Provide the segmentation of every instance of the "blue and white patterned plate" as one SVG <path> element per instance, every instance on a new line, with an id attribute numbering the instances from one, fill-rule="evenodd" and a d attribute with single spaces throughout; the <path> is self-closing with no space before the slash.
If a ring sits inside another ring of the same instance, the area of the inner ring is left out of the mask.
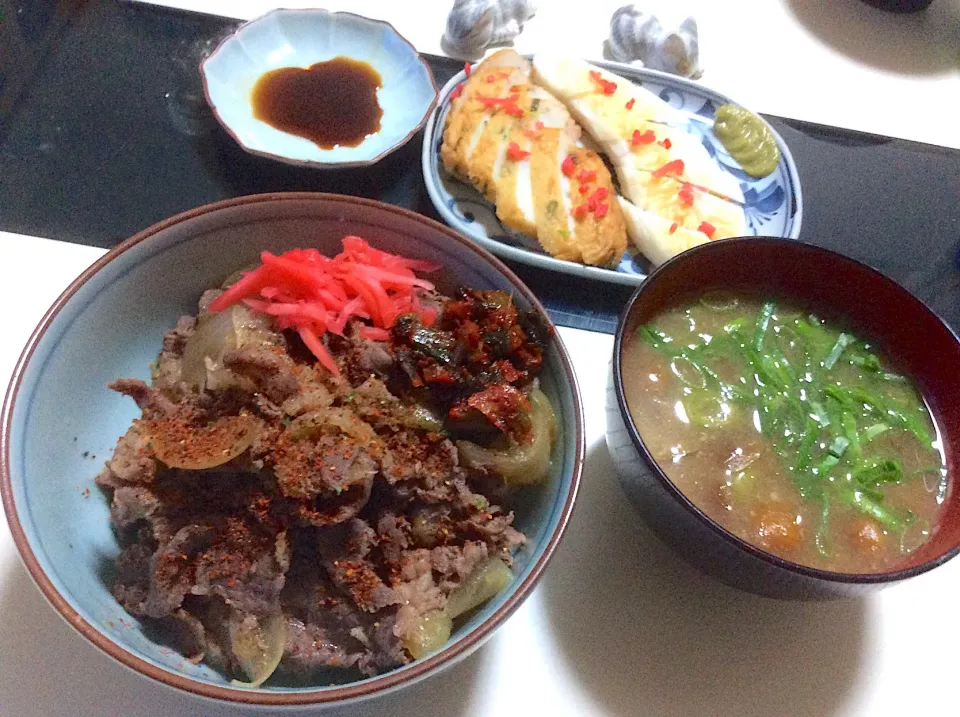
<path id="1" fill-rule="evenodd" d="M 781 152 L 781 162 L 773 174 L 759 179 L 748 176 L 712 133 L 712 121 L 717 107 L 733 102 L 723 95 L 692 81 L 657 71 L 635 68 L 616 63 L 596 62 L 595 64 L 627 78 L 655 93 L 688 116 L 687 131 L 699 137 L 709 153 L 723 170 L 733 175 L 739 182 L 744 194 L 747 230 L 750 235 L 797 238 L 800 232 L 802 211 L 799 177 L 789 149 L 781 137 L 771 128 Z M 460 72 L 445 85 L 426 125 L 422 159 L 423 172 L 428 193 L 437 210 L 448 224 L 501 257 L 539 267 L 613 283 L 635 285 L 642 282 L 647 272 L 648 262 L 631 246 L 615 269 L 592 267 L 557 259 L 532 246 L 533 242 L 506 229 L 496 216 L 494 207 L 474 189 L 447 172 L 438 156 L 452 91 L 466 79 L 466 72 Z"/>

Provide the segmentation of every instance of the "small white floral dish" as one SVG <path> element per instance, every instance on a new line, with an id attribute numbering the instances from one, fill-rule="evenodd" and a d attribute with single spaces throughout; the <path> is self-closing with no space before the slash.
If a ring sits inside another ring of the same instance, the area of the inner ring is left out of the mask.
<path id="1" fill-rule="evenodd" d="M 408 141 L 422 126 L 436 102 L 437 88 L 430 68 L 411 44 L 388 23 L 345 12 L 331 12 L 319 9 L 299 10 L 277 9 L 247 23 L 223 41 L 200 65 L 205 94 L 218 120 L 232 137 L 248 152 L 296 165 L 330 168 L 373 164 Z M 256 118 L 250 94 L 258 79 L 266 72 L 285 67 L 306 67 L 343 55 L 370 64 L 383 80 L 376 97 L 383 112 L 380 130 L 367 136 L 357 147 L 340 146 L 325 150 L 308 139 L 279 130 Z"/>

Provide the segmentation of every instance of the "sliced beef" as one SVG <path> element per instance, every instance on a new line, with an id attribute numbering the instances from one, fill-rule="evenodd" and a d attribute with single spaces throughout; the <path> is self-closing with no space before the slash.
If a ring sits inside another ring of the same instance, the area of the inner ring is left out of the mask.
<path id="1" fill-rule="evenodd" d="M 301 387 L 297 374 L 301 371 L 282 347 L 266 344 L 250 347 L 228 352 L 223 357 L 224 366 L 237 374 L 252 380 L 259 392 L 267 396 L 270 400 L 279 405 L 296 394 Z"/>
<path id="2" fill-rule="evenodd" d="M 159 390 L 138 379 L 117 379 L 108 384 L 109 388 L 133 399 L 146 417 L 151 417 L 174 413 L 178 407 Z"/>
<path id="3" fill-rule="evenodd" d="M 523 545 L 525 540 L 523 535 L 512 527 L 513 513 L 504 514 L 498 506 L 490 504 L 484 496 L 472 492 L 461 474 L 455 476 L 433 490 L 426 490 L 405 484 L 397 484 L 393 489 L 413 501 L 407 512 L 411 517 L 407 535 L 411 546 L 438 550 L 445 547 L 454 546 L 465 550 L 472 542 L 486 545 L 490 554 L 501 553 L 509 561 L 508 552 Z M 385 559 L 395 562 L 397 554 L 385 555 Z"/>
<path id="4" fill-rule="evenodd" d="M 347 375 L 352 385 L 361 384 L 371 376 L 387 377 L 392 371 L 394 364 L 394 359 L 390 352 L 388 343 L 364 338 L 358 331 L 360 324 L 354 320 L 347 331 L 346 340 L 341 342 L 340 350 L 336 352 L 341 371 Z"/>
<path id="5" fill-rule="evenodd" d="M 396 597 L 391 589 L 386 586 L 370 562 L 360 559 L 345 558 L 326 561 L 325 566 L 332 581 L 339 589 L 349 595 L 354 602 L 361 610 L 372 613 L 396 602 Z"/>
<path id="6" fill-rule="evenodd" d="M 317 541 L 318 551 L 331 582 L 342 592 L 350 597 L 359 609 L 372 613 L 397 602 L 397 598 L 391 588 L 384 583 L 368 556 L 376 545 L 377 535 L 365 521 L 354 518 L 345 523 L 320 531 Z"/>
<path id="7" fill-rule="evenodd" d="M 232 608 L 218 597 L 188 595 L 184 601 L 184 610 L 199 619 L 204 628 L 204 662 L 217 669 L 236 672 L 239 668 L 232 652 L 229 630 L 230 619 L 233 613 Z"/>
<path id="8" fill-rule="evenodd" d="M 403 553 L 409 546 L 411 542 L 411 532 L 415 530 L 416 524 L 411 529 L 411 522 L 404 516 L 389 511 L 382 514 L 376 523 L 377 527 L 378 544 L 385 563 L 389 566 L 398 565 Z M 416 522 L 416 516 L 412 519 Z"/>
<path id="9" fill-rule="evenodd" d="M 394 588 L 401 604 L 396 614 L 396 622 L 393 633 L 402 640 L 406 637 L 414 635 L 420 628 L 423 616 L 442 609 L 446 603 L 446 597 L 437 585 L 432 575 L 429 556 L 411 556 L 406 567 L 409 571 L 404 576 L 414 575 L 416 571 L 423 571 L 417 576 L 399 583 Z"/>
<path id="10" fill-rule="evenodd" d="M 105 467 L 97 481 L 102 485 L 107 485 L 129 483 L 148 483 L 152 482 L 157 472 L 157 464 L 149 448 L 149 437 L 142 432 L 139 422 L 135 421 L 128 430 L 125 435 L 120 438 L 114 450 L 113 456 L 106 462 Z"/>
<path id="11" fill-rule="evenodd" d="M 140 521 L 145 521 L 149 524 L 153 538 L 164 544 L 173 537 L 174 529 L 167 507 L 158 495 L 146 486 L 121 485 L 114 490 L 111 506 L 111 521 L 114 527 L 123 533 Z"/>
<path id="12" fill-rule="evenodd" d="M 314 414 L 308 414 L 300 418 L 279 436 L 273 451 L 273 467 L 279 493 L 294 502 L 294 512 L 300 522 L 320 527 L 343 522 L 358 514 L 370 498 L 373 481 L 379 466 L 374 457 L 381 449 L 372 443 L 377 439 L 367 425 L 365 433 L 353 430 L 350 421 L 358 422 L 357 418 L 339 409 L 332 409 L 314 420 Z"/>
<path id="13" fill-rule="evenodd" d="M 361 444 L 343 435 L 325 434 L 311 440 L 303 440 L 282 435 L 278 441 L 274 454 L 274 467 L 278 488 L 284 496 L 297 500 L 313 500 L 330 493 L 337 497 L 355 486 L 368 486 L 377 470 L 377 464 Z"/>
<path id="14" fill-rule="evenodd" d="M 386 615 L 363 626 L 356 626 L 347 632 L 325 629 L 315 624 L 305 624 L 298 620 L 289 620 L 287 643 L 284 659 L 286 669 L 293 672 L 307 673 L 320 669 L 354 667 L 364 675 L 371 676 L 407 663 L 410 659 L 395 633 L 396 617 L 392 615 Z"/>
<path id="15" fill-rule="evenodd" d="M 293 502 L 292 513 L 295 517 L 298 525 L 312 526 L 320 528 L 339 524 L 359 514 L 368 501 L 371 493 L 372 479 L 364 484 L 354 485 L 338 494 L 326 494 L 322 500 Z"/>
<path id="16" fill-rule="evenodd" d="M 503 514 L 493 514 L 487 513 L 473 516 L 465 522 L 465 533 L 471 533 L 476 537 L 496 546 L 501 552 L 509 551 L 521 546 L 525 543 L 525 536 L 512 527 L 513 513 Z"/>
<path id="17" fill-rule="evenodd" d="M 326 668 L 348 668 L 356 667 L 364 652 L 365 647 L 356 641 L 351 650 L 327 631 L 315 624 L 305 624 L 297 619 L 290 619 L 288 623 L 287 642 L 284 655 L 285 667 L 296 672 L 309 672 Z"/>
<path id="18" fill-rule="evenodd" d="M 365 674 L 376 674 L 410 662 L 410 658 L 397 634 L 396 625 L 397 616 L 393 614 L 387 614 L 374 622 L 371 629 L 367 631 L 368 637 L 372 643 L 370 659 L 366 661 L 362 660 L 358 665 Z"/>
<path id="19" fill-rule="evenodd" d="M 214 536 L 214 530 L 209 525 L 190 525 L 182 528 L 152 556 L 150 563 L 150 581 L 149 588 L 144 604 L 144 613 L 149 617 L 160 618 L 170 615 L 180 607 L 186 595 L 190 593 L 195 581 L 197 553 L 209 545 Z"/>
<path id="20" fill-rule="evenodd" d="M 325 409 L 331 406 L 333 402 L 333 397 L 328 389 L 322 384 L 311 381 L 302 383 L 300 390 L 294 395 L 284 400 L 280 407 L 283 413 L 287 416 L 295 417 L 300 415 Z"/>
<path id="21" fill-rule="evenodd" d="M 310 534 L 302 533 L 294 541 L 293 559 L 281 600 L 292 619 L 288 621 L 288 640 L 284 663 L 287 669 L 296 673 L 308 672 L 320 668 L 353 666 L 368 675 L 406 663 L 408 659 L 399 640 L 393 633 L 394 618 L 389 607 L 374 613 L 363 612 L 331 579 L 325 567 L 318 542 Z M 375 539 L 363 524 L 348 529 L 353 541 L 353 552 L 360 554 L 373 550 Z M 348 531 L 347 526 L 342 526 L 332 530 Z"/>
<path id="22" fill-rule="evenodd" d="M 457 457 L 456 448 L 453 443 L 437 434 L 424 434 L 414 429 L 405 428 L 383 437 L 388 451 L 383 463 L 383 474 L 388 482 L 413 481 L 426 490 L 439 487 L 449 480 L 457 466 Z"/>
<path id="23" fill-rule="evenodd" d="M 161 355 L 166 354 L 176 357 L 182 357 L 187 341 L 194 333 L 197 319 L 193 316 L 185 315 L 179 318 L 176 327 L 164 334 L 162 345 Z"/>
<path id="24" fill-rule="evenodd" d="M 182 608 L 177 610 L 163 621 L 163 627 L 165 636 L 174 647 L 190 661 L 196 664 L 202 662 L 210 648 L 204 624 L 191 613 Z"/>
<path id="25" fill-rule="evenodd" d="M 274 526 L 274 532 L 280 530 L 277 513 L 282 509 L 268 494 L 270 480 L 262 475 L 246 471 L 231 470 L 215 471 L 169 470 L 163 472 L 150 488 L 154 491 L 172 522 L 182 525 L 192 521 L 213 520 L 237 515 L 243 519 L 252 518 L 258 522 Z"/>
<path id="26" fill-rule="evenodd" d="M 268 528 L 251 520 L 230 516 L 218 526 L 216 534 L 209 547 L 200 554 L 197 560 L 195 583 L 191 590 L 194 595 L 217 596 L 240 612 L 263 616 L 280 611 L 279 597 L 284 585 L 286 571 L 289 567 L 289 552 L 285 533 L 273 534 Z"/>
<path id="27" fill-rule="evenodd" d="M 430 560 L 432 569 L 435 575 L 439 576 L 441 589 L 448 591 L 454 587 L 488 557 L 489 551 L 487 543 L 479 541 L 467 541 L 462 545 L 447 545 L 434 548 L 430 551 Z"/>
<path id="28" fill-rule="evenodd" d="M 456 520 L 453 507 L 447 503 L 426 503 L 418 505 L 411 510 L 411 535 L 413 543 L 418 547 L 433 548 L 446 542 L 451 535 Z"/>
<path id="29" fill-rule="evenodd" d="M 151 570 L 151 558 L 153 550 L 149 545 L 142 543 L 132 543 L 124 548 L 118 557 L 116 563 L 116 575 L 112 592 L 117 601 L 129 612 L 134 615 L 144 615 L 144 605 L 149 589 Z"/>

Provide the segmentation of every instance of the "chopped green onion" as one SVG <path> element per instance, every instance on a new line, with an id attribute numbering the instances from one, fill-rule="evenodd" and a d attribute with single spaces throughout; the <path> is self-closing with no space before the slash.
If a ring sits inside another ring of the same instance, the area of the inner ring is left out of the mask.
<path id="1" fill-rule="evenodd" d="M 674 339 L 667 334 L 650 325 L 645 325 L 640 327 L 639 334 L 644 341 L 656 349 L 667 349 L 666 345 L 674 343 Z"/>
<path id="2" fill-rule="evenodd" d="M 823 365 L 825 369 L 829 370 L 833 368 L 845 348 L 854 341 L 853 337 L 845 333 L 841 333 L 826 359 L 824 360 Z"/>
<path id="3" fill-rule="evenodd" d="M 824 329 L 816 317 L 812 316 L 807 320 L 799 319 L 795 322 L 794 327 L 799 335 L 806 340 L 809 345 L 820 355 L 829 351 L 834 342 L 834 340 L 829 332 Z"/>
<path id="4" fill-rule="evenodd" d="M 775 310 L 775 302 L 766 302 L 760 310 L 756 323 L 752 344 L 755 351 L 759 353 L 762 349 L 764 339 L 768 330 L 770 320 Z"/>
<path id="5" fill-rule="evenodd" d="M 895 419 L 914 435 L 926 448 L 933 442 L 928 430 L 920 421 L 901 410 L 892 403 L 888 404 L 877 396 L 861 388 L 843 388 L 838 386 L 828 385 L 822 390 L 825 394 L 837 400 L 846 406 L 862 405 L 878 413 Z"/>
<path id="6" fill-rule="evenodd" d="M 734 295 L 720 291 L 714 291 L 703 295 L 700 299 L 700 303 L 709 309 L 716 311 L 726 311 L 735 308 L 739 305 L 739 299 Z"/>
<path id="7" fill-rule="evenodd" d="M 855 353 L 850 356 L 850 362 L 855 365 L 871 373 L 880 373 L 882 368 L 879 358 L 875 355 L 871 353 Z"/>
<path id="8" fill-rule="evenodd" d="M 826 476 L 839 462 L 839 457 L 832 453 L 828 453 L 815 468 L 815 470 L 818 476 Z"/>
<path id="9" fill-rule="evenodd" d="M 865 438 L 864 442 L 870 442 L 891 428 L 886 423 L 877 423 L 867 428 L 864 434 Z"/>
<path id="10" fill-rule="evenodd" d="M 850 444 L 850 441 L 846 438 L 842 436 L 838 436 L 833 442 L 828 449 L 828 452 L 832 455 L 838 458 L 842 457 Z"/>
<path id="11" fill-rule="evenodd" d="M 844 431 L 844 435 L 849 444 L 851 456 L 853 460 L 858 460 L 862 454 L 862 449 L 857 431 L 856 420 L 853 414 L 845 412 L 842 415 L 842 426 Z"/>
<path id="12" fill-rule="evenodd" d="M 844 490 L 838 492 L 848 505 L 857 509 L 876 520 L 886 527 L 893 530 L 901 530 L 906 527 L 907 522 L 871 498 L 863 491 L 858 490 L 848 491 Z"/>
<path id="13" fill-rule="evenodd" d="M 673 359 L 670 365 L 671 372 L 684 384 L 690 387 L 700 389 L 706 388 L 707 381 L 701 366 L 682 355 Z"/>
<path id="14" fill-rule="evenodd" d="M 810 415 L 823 429 L 832 424 L 828 413 L 824 407 L 820 402 L 813 400 L 809 400 L 808 403 L 813 411 Z"/>
<path id="15" fill-rule="evenodd" d="M 903 470 L 899 463 L 891 459 L 886 459 L 855 470 L 852 475 L 857 482 L 865 486 L 877 486 L 885 483 L 900 482 L 903 478 Z"/>
<path id="16" fill-rule="evenodd" d="M 803 438 L 800 444 L 796 466 L 797 471 L 804 471 L 809 465 L 811 449 L 817 438 L 816 423 L 814 419 L 808 416 Z"/>

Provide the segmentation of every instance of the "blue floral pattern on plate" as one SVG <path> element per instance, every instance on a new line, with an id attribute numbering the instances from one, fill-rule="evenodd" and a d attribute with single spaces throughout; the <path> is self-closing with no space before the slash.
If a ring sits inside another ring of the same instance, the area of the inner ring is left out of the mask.
<path id="1" fill-rule="evenodd" d="M 728 98 L 695 82 L 656 71 L 633 68 L 614 63 L 598 62 L 594 63 L 628 78 L 656 94 L 688 117 L 685 130 L 700 138 L 705 148 L 723 170 L 736 177 L 744 194 L 747 230 L 750 235 L 796 238 L 800 231 L 802 211 L 799 177 L 789 149 L 781 137 L 773 131 L 782 155 L 780 164 L 771 175 L 759 179 L 748 176 L 711 132 L 714 114 L 718 106 L 732 102 Z M 439 158 L 443 130 L 450 103 L 450 94 L 467 76 L 461 71 L 441 90 L 437 105 L 426 125 L 422 159 L 423 172 L 428 193 L 437 210 L 448 224 L 501 257 L 561 272 L 622 284 L 640 284 L 647 274 L 648 264 L 631 246 L 615 269 L 591 267 L 553 258 L 545 253 L 534 240 L 505 228 L 496 216 L 494 207 L 474 189 L 448 173 Z"/>

